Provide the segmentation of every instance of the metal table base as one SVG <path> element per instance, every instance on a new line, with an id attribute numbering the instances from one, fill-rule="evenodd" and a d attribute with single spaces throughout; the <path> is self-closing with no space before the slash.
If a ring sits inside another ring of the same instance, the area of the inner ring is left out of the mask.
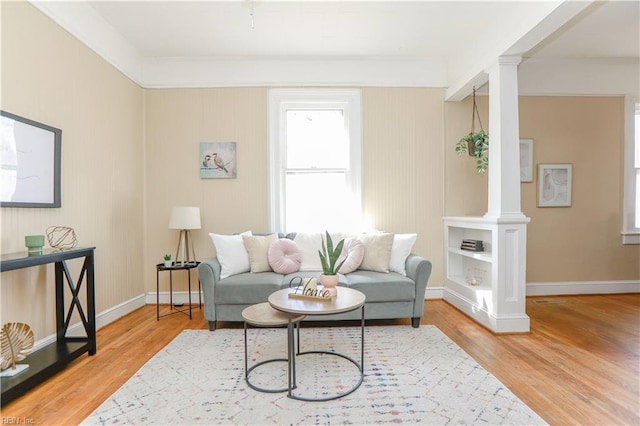
<path id="1" fill-rule="evenodd" d="M 299 323 L 298 326 L 298 343 L 297 352 L 295 349 L 295 342 L 294 323 L 290 320 L 294 314 L 289 313 L 288 333 L 288 355 L 289 361 L 288 366 L 289 370 L 288 375 L 288 397 L 296 400 L 317 402 L 334 400 L 349 395 L 359 388 L 364 379 L 364 345 L 365 323 L 364 305 L 361 306 L 361 334 L 360 357 L 360 363 L 350 357 L 341 353 L 326 351 L 308 351 L 300 352 Z M 324 354 L 332 356 L 337 356 L 348 360 L 358 368 L 360 375 L 358 382 L 351 388 L 343 392 L 333 396 L 322 398 L 313 398 L 296 395 L 292 392 L 296 387 L 296 356 L 308 355 L 309 354 Z"/>

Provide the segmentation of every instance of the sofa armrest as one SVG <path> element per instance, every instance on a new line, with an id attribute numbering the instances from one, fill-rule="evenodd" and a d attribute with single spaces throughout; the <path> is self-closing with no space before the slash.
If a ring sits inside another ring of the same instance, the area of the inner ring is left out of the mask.
<path id="1" fill-rule="evenodd" d="M 216 257 L 202 260 L 198 266 L 198 275 L 203 293 L 204 303 L 204 317 L 210 324 L 210 329 L 215 329 L 216 314 L 215 307 L 215 289 L 216 283 L 220 280 L 221 266 Z"/>
<path id="2" fill-rule="evenodd" d="M 432 270 L 432 263 L 425 258 L 411 253 L 406 260 L 405 266 L 407 277 L 412 279 L 415 284 L 415 289 L 416 295 L 415 297 L 413 318 L 418 318 L 422 317 L 424 309 L 424 300 L 426 291 L 426 287 Z"/>

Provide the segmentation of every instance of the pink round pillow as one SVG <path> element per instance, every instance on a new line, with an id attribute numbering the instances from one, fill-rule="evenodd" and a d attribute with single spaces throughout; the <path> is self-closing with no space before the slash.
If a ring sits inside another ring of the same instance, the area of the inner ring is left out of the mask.
<path id="1" fill-rule="evenodd" d="M 343 274 L 347 274 L 353 272 L 358 269 L 364 257 L 365 248 L 363 243 L 359 240 L 355 238 L 347 238 L 344 243 L 342 252 L 336 264 L 339 264 L 344 259 L 346 259 L 344 263 L 338 272 Z"/>
<path id="2" fill-rule="evenodd" d="M 294 241 L 286 238 L 281 238 L 270 244 L 268 251 L 268 260 L 270 265 L 274 272 L 281 274 L 289 274 L 299 271 L 302 260 L 302 256 L 300 251 Z"/>

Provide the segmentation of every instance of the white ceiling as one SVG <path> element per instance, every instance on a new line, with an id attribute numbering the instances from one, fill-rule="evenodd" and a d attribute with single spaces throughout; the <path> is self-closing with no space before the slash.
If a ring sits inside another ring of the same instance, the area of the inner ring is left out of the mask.
<path id="1" fill-rule="evenodd" d="M 230 1 L 89 1 L 90 6 L 118 32 L 144 57 L 271 56 L 365 56 L 388 57 L 406 56 L 450 59 L 471 44 L 483 49 L 483 43 L 497 35 L 509 34 L 539 2 L 509 1 L 495 2 L 469 1 L 297 1 L 238 0 Z M 639 57 L 639 42 L 638 21 L 640 5 L 637 1 L 616 1 L 593 6 L 564 29 L 539 55 L 560 57 Z M 251 15 L 253 6 L 253 29 Z"/>
<path id="2" fill-rule="evenodd" d="M 338 78 L 344 84 L 386 84 L 385 75 L 402 85 L 421 85 L 447 87 L 464 95 L 471 84 L 482 83 L 483 70 L 491 61 L 504 54 L 523 56 L 525 61 L 625 59 L 637 63 L 640 56 L 640 2 L 619 0 L 604 2 L 518 1 L 319 1 L 229 0 L 225 1 L 93 1 L 62 5 L 45 2 L 34 4 L 141 84 L 150 87 L 214 85 L 305 84 L 335 84 Z"/>

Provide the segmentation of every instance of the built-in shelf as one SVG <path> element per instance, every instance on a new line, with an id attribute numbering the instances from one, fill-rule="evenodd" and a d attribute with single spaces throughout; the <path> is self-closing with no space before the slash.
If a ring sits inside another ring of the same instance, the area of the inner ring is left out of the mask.
<path id="1" fill-rule="evenodd" d="M 503 223 L 494 220 L 478 217 L 448 217 L 444 219 L 445 243 L 445 265 L 446 271 L 444 289 L 444 299 L 480 323 L 495 332 L 519 332 L 528 331 L 529 320 L 524 311 L 525 290 L 524 285 L 524 259 L 519 258 L 517 254 L 521 249 L 521 245 L 526 243 L 526 221 Z M 484 251 L 479 252 L 460 249 L 461 244 L 464 239 L 482 240 Z M 499 243 L 504 245 L 498 248 Z"/>
<path id="2" fill-rule="evenodd" d="M 486 262 L 492 262 L 492 258 L 491 253 L 485 251 L 479 252 L 470 251 L 449 247 L 448 249 L 449 253 L 462 256 L 468 257 Z"/>

